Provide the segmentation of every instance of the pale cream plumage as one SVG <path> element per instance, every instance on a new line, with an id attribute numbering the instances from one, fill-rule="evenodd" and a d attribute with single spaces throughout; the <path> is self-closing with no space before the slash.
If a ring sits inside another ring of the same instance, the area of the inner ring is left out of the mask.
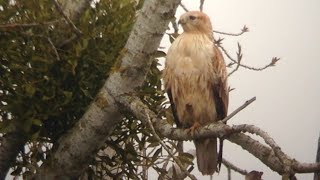
<path id="1" fill-rule="evenodd" d="M 214 45 L 211 22 L 208 16 L 202 12 L 194 11 L 185 13 L 181 16 L 179 22 L 182 26 L 184 31 L 172 44 L 167 54 L 164 72 L 163 76 L 165 88 L 167 90 L 172 106 L 173 113 L 179 127 L 195 129 L 206 124 L 222 119 L 227 115 L 228 99 L 227 72 L 221 51 Z M 203 175 L 210 175 L 217 171 L 217 138 L 195 140 L 198 168 Z"/>

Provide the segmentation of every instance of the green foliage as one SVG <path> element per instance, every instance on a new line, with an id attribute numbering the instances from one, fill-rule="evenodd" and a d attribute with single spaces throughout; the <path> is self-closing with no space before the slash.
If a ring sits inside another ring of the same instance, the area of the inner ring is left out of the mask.
<path id="1" fill-rule="evenodd" d="M 89 7 L 75 23 L 78 29 L 82 31 L 83 35 L 71 41 L 67 41 L 76 36 L 50 0 L 33 0 L 31 1 L 1 1 L 0 8 L 0 23 L 8 26 L 0 28 L 0 116 L 0 133 L 5 133 L 15 128 L 23 132 L 31 141 L 48 142 L 53 143 L 81 117 L 107 77 L 119 53 L 125 44 L 136 16 L 136 3 L 131 0 L 104 0 Z"/>
<path id="2" fill-rule="evenodd" d="M 51 149 L 57 139 L 71 127 L 83 114 L 101 87 L 111 71 L 118 69 L 121 62 L 121 55 L 125 51 L 124 46 L 136 17 L 137 10 L 141 7 L 142 1 L 137 5 L 134 0 L 102 0 L 88 8 L 74 23 L 83 34 L 79 38 L 58 12 L 50 0 L 43 0 L 21 1 L 16 0 L 14 4 L 7 1 L 0 1 L 0 22 L 8 26 L 0 27 L 0 127 L 0 133 L 5 134 L 13 129 L 17 129 L 25 134 L 29 139 L 26 150 L 21 151 L 13 169 L 12 175 L 30 176 L 35 172 L 39 162 L 44 162 L 50 154 Z M 107 176 L 116 179 L 128 178 L 133 179 L 140 179 L 144 177 L 141 167 L 155 170 L 162 178 L 169 174 L 166 162 L 171 162 L 172 158 L 168 156 L 148 127 L 145 126 L 129 112 L 123 111 L 124 119 L 115 130 L 112 136 L 98 153 L 86 172 L 92 179 L 102 179 Z M 158 68 L 158 58 L 166 56 L 164 52 L 158 51 L 155 56 L 145 83 L 139 93 L 139 97 L 161 118 L 167 118 L 169 122 L 173 124 L 170 109 L 164 104 L 165 98 L 161 88 L 161 72 Z M 192 164 L 192 156 L 186 153 L 176 156 L 187 166 Z M 174 143 L 167 139 L 162 139 L 165 144 L 174 150 L 176 148 Z M 105 152 L 114 152 L 109 154 Z"/>
<path id="3" fill-rule="evenodd" d="M 157 168 L 157 160 L 161 160 L 158 155 L 162 153 L 162 149 L 159 144 L 159 143 L 153 136 L 149 128 L 144 126 L 142 123 L 128 112 L 123 112 L 126 116 L 124 120 L 114 131 L 111 139 L 106 142 L 106 147 L 110 148 L 116 153 L 109 157 L 104 156 L 102 157 L 98 155 L 99 159 L 107 158 L 109 160 L 100 161 L 96 161 L 92 170 L 96 172 L 95 175 L 98 179 L 108 176 L 114 179 L 120 179 L 126 177 L 132 179 L 143 179 L 143 174 L 139 169 L 147 164 L 148 168 Z M 139 93 L 142 100 L 155 112 L 161 112 L 160 109 L 163 109 L 163 103 L 165 98 L 161 89 L 161 72 L 158 68 L 158 60 L 154 59 L 147 77 L 145 84 Z M 112 173 L 108 172 L 108 169 L 117 169 Z M 163 112 L 158 115 L 163 118 Z M 156 153 L 149 153 L 154 151 Z"/>
<path id="4" fill-rule="evenodd" d="M 130 1 L 102 1 L 84 12 L 76 25 L 83 33 L 81 37 L 65 45 L 66 40 L 74 36 L 72 29 L 68 27 L 53 5 L 50 0 L 36 0 L 34 1 L 18 1 L 14 4 L 2 3 L 3 11 L 0 15 L 0 21 L 6 24 L 27 24 L 38 23 L 39 25 L 30 28 L 0 29 L 0 50 L 1 100 L 0 111 L 2 118 L 0 132 L 4 132 L 12 125 L 24 131 L 28 136 L 40 131 L 40 136 L 50 138 L 52 142 L 80 118 L 108 75 L 108 73 L 120 51 L 123 47 L 126 41 L 135 18 L 135 4 Z"/>

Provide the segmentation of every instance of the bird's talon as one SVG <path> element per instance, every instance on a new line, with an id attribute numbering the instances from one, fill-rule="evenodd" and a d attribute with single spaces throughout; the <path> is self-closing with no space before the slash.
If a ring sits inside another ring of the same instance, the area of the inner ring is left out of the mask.
<path id="1" fill-rule="evenodd" d="M 193 126 L 186 130 L 189 131 L 187 133 L 194 137 L 196 130 L 198 134 L 199 129 L 201 126 L 201 124 L 197 122 L 195 122 Z"/>

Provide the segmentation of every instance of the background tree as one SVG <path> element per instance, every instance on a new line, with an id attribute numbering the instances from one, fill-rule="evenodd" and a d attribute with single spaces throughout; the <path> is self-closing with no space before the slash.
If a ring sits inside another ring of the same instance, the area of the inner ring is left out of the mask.
<path id="1" fill-rule="evenodd" d="M 0 131 L 3 135 L 0 148 L 0 178 L 4 178 L 9 167 L 13 168 L 12 174 L 41 179 L 45 177 L 49 179 L 78 177 L 87 178 L 146 178 L 151 168 L 163 179 L 177 178 L 177 176 L 195 178 L 192 174 L 193 165 L 192 161 L 193 157 L 190 153 L 176 154 L 176 146 L 173 140 L 189 140 L 193 138 L 182 130 L 174 129 L 170 111 L 164 103 L 165 98 L 161 89 L 160 72 L 158 68 L 157 58 L 166 55 L 157 49 L 169 22 L 173 20 L 176 8 L 180 1 L 158 1 L 152 0 L 140 1 L 122 0 L 118 1 L 106 0 L 97 2 L 85 1 L 1 1 L 0 52 L 0 76 L 1 118 Z M 227 139 L 242 146 L 272 169 L 285 177 L 295 173 L 312 172 L 319 169 L 319 164 L 302 165 L 283 153 L 269 136 L 261 130 L 253 126 L 244 125 L 231 127 L 221 124 L 201 130 L 196 138 L 227 135 Z M 242 131 L 258 134 L 265 139 L 270 148 L 240 133 Z M 241 46 L 239 45 L 237 59 L 231 59 L 234 69 L 241 67 Z M 268 66 L 272 66 L 278 59 L 274 58 Z M 251 102 L 250 100 L 237 110 L 239 111 Z M 169 34 L 172 41 L 177 34 Z"/>

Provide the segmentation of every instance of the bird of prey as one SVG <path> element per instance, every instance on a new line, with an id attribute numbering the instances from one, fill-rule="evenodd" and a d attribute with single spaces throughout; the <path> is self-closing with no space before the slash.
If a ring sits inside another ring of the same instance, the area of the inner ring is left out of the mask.
<path id="1" fill-rule="evenodd" d="M 182 25 L 184 32 L 175 39 L 168 51 L 165 64 L 165 68 L 163 74 L 164 85 L 171 103 L 171 107 L 173 112 L 174 118 L 178 127 L 188 129 L 193 134 L 199 127 L 222 120 L 227 114 L 229 95 L 226 66 L 221 52 L 214 43 L 212 26 L 209 17 L 204 13 L 197 11 L 192 11 L 186 13 L 181 16 L 178 23 Z M 207 139 L 196 139 L 194 142 L 196 149 L 197 162 L 199 171 L 204 175 L 210 175 L 219 170 L 222 156 L 222 141 L 220 141 L 220 149 L 221 153 L 218 159 L 217 146 L 217 138 L 209 138 Z"/>

